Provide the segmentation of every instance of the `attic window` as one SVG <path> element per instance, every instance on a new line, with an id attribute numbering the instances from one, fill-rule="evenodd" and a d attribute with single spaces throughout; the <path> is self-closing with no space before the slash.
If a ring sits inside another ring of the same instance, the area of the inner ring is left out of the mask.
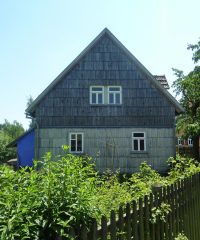
<path id="1" fill-rule="evenodd" d="M 121 87 L 119 86 L 112 86 L 108 87 L 108 100 L 109 104 L 121 104 L 121 95 L 122 97 L 121 91 Z"/>
<path id="2" fill-rule="evenodd" d="M 96 105 L 100 104 L 101 105 L 107 104 L 112 105 L 121 105 L 122 103 L 122 87 L 120 86 L 90 86 L 90 104 Z"/>
<path id="3" fill-rule="evenodd" d="M 104 102 L 104 87 L 102 86 L 91 86 L 90 89 L 90 103 L 93 104 L 103 104 Z"/>

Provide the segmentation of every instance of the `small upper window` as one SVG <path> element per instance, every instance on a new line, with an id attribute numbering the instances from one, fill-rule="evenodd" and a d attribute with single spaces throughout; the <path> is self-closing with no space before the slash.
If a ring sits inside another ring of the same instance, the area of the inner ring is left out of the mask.
<path id="1" fill-rule="evenodd" d="M 122 98 L 121 87 L 119 86 L 111 86 L 109 87 L 108 88 L 108 103 L 111 104 L 121 104 L 122 100 Z"/>
<path id="2" fill-rule="evenodd" d="M 102 86 L 91 86 L 90 89 L 90 103 L 93 104 L 103 104 L 104 102 L 104 87 Z"/>
<path id="3" fill-rule="evenodd" d="M 83 133 L 70 133 L 70 152 L 73 153 L 82 153 L 83 151 Z"/>
<path id="4" fill-rule="evenodd" d="M 135 151 L 146 151 L 146 137 L 144 132 L 133 132 L 132 135 L 132 150 Z"/>

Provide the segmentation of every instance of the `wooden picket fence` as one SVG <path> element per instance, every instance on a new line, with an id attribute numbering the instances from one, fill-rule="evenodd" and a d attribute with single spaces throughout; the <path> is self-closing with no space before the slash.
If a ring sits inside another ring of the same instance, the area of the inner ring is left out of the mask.
<path id="1" fill-rule="evenodd" d="M 196 175 L 178 182 L 170 186 L 155 188 L 153 194 L 144 197 L 144 199 L 140 199 L 126 204 L 126 207 L 119 207 L 118 213 L 112 211 L 108 220 L 105 216 L 102 216 L 101 223 L 98 225 L 96 220 L 93 221 L 89 229 L 85 226 L 80 227 L 77 235 L 79 236 L 73 239 L 88 240 L 125 240 L 123 239 L 132 240 L 174 240 L 178 233 L 184 232 L 185 236 L 187 236 L 189 240 L 200 240 L 200 174 L 196 174 Z M 162 202 L 170 206 L 171 211 L 167 214 L 163 220 L 158 216 L 155 223 L 152 223 L 152 209 L 154 208 L 158 209 Z M 71 230 L 71 235 L 75 237 L 75 231 Z"/>

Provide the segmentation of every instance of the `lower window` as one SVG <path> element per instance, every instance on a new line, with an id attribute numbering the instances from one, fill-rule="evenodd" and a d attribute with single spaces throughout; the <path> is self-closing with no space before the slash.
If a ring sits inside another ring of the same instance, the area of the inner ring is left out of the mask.
<path id="1" fill-rule="evenodd" d="M 83 133 L 70 133 L 70 152 L 75 153 L 82 153 L 83 151 Z"/>
<path id="2" fill-rule="evenodd" d="M 133 132 L 132 135 L 132 150 L 135 151 L 146 151 L 146 137 L 144 132 Z"/>

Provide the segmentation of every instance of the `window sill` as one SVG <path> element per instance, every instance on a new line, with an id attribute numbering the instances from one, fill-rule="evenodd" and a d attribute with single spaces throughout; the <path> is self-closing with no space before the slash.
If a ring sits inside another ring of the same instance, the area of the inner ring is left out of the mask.
<path id="1" fill-rule="evenodd" d="M 84 155 L 84 152 L 69 152 L 70 154 L 77 155 Z"/>
<path id="2" fill-rule="evenodd" d="M 120 107 L 123 105 L 121 104 L 90 104 L 91 107 L 98 107 L 96 106 L 103 107 L 103 106 L 106 107 L 115 106 L 116 107 Z"/>
<path id="3" fill-rule="evenodd" d="M 148 151 L 132 151 L 130 152 L 131 156 L 131 157 L 136 158 L 140 158 L 144 157 L 148 155 Z"/>

